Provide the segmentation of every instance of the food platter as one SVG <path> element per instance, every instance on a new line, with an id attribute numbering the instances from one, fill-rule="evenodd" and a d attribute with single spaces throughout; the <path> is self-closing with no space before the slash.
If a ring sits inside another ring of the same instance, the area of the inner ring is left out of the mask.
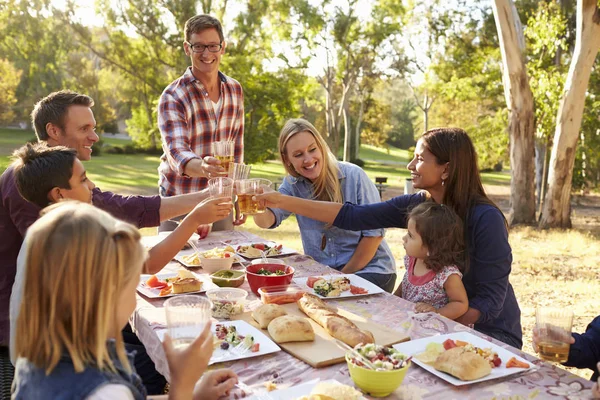
<path id="1" fill-rule="evenodd" d="M 264 398 L 268 398 L 270 400 L 282 400 L 297 399 L 303 396 L 309 396 L 311 392 L 319 382 L 325 382 L 333 384 L 342 385 L 341 383 L 334 379 L 329 380 L 321 381 L 317 377 L 317 379 L 306 382 L 290 387 L 283 389 L 275 390 L 266 394 L 262 394 L 262 396 L 252 396 L 247 399 L 250 400 L 260 400 Z M 362 400 L 367 400 L 363 395 L 359 398 Z"/>
<path id="2" fill-rule="evenodd" d="M 275 257 L 299 253 L 296 250 L 286 247 L 279 243 L 268 241 L 261 242 L 253 242 L 241 243 L 234 246 L 236 253 L 249 260 L 261 258 L 260 250 L 264 250 L 266 257 Z M 260 245 L 263 245 L 264 249 L 260 248 Z"/>
<path id="3" fill-rule="evenodd" d="M 161 289 L 148 286 L 145 282 L 153 275 L 147 274 L 142 274 L 140 277 L 140 282 L 137 287 L 138 292 L 148 298 L 166 298 L 179 295 L 195 293 L 203 293 L 210 289 L 217 288 L 217 287 L 208 277 L 200 275 L 194 274 L 195 278 L 202 282 L 202 286 L 200 290 L 176 294 L 172 293 L 160 296 Z M 165 281 L 166 279 L 175 278 L 178 274 L 174 272 L 172 273 L 163 273 L 155 274 L 160 281 Z"/>
<path id="4" fill-rule="evenodd" d="M 213 324 L 212 329 L 216 336 L 216 326 L 219 325 L 226 327 L 234 327 L 239 334 L 245 336 L 252 336 L 254 339 L 254 343 L 258 343 L 259 347 L 258 351 L 253 351 L 237 352 L 230 347 L 229 349 L 225 350 L 220 347 L 220 343 L 216 341 L 214 351 L 209 364 L 210 365 L 217 363 L 255 357 L 280 351 L 282 349 L 259 329 L 258 329 L 244 321 L 236 320 L 234 321 L 226 321 Z"/>
<path id="5" fill-rule="evenodd" d="M 393 345 L 394 348 L 406 355 L 413 356 L 413 362 L 438 377 L 456 386 L 461 386 L 504 377 L 524 372 L 529 372 L 538 368 L 532 363 L 502 347 L 468 332 L 457 332 L 448 334 L 419 339 Z M 497 353 L 502 362 L 500 366 L 492 368 L 492 372 L 488 375 L 478 379 L 467 381 L 461 380 L 444 372 L 438 371 L 434 367 L 419 360 L 416 356 L 426 351 L 427 345 L 431 343 L 443 343 L 448 339 L 457 340 L 467 342 L 482 349 L 488 348 Z M 529 364 L 529 369 L 519 368 L 506 368 L 506 362 L 514 356 L 518 361 Z"/>
<path id="6" fill-rule="evenodd" d="M 294 282 L 303 288 L 306 288 L 307 292 L 315 295 L 323 299 L 336 299 L 357 297 L 370 295 L 384 293 L 384 290 L 374 284 L 359 276 L 354 274 L 338 274 L 334 275 L 315 275 L 311 277 L 294 278 Z M 331 296 L 331 294 L 336 294 L 329 292 L 330 296 L 324 296 L 317 292 L 311 282 L 311 278 L 317 278 L 321 277 L 326 281 L 332 284 L 332 286 L 336 286 L 335 282 L 341 278 L 347 278 L 351 286 L 349 289 L 339 291 L 339 296 Z M 364 289 L 357 292 L 352 288 L 357 288 Z"/>
<path id="7" fill-rule="evenodd" d="M 201 268 L 201 262 L 199 258 L 197 253 L 192 249 L 190 249 L 181 251 L 173 258 L 178 262 L 188 268 Z M 224 252 L 225 246 L 220 248 L 215 248 L 208 250 L 200 251 L 200 255 L 210 255 L 210 253 L 214 254 L 217 252 Z M 233 263 L 241 263 L 245 260 L 241 257 L 235 253 L 231 252 L 231 256 L 234 258 Z"/>

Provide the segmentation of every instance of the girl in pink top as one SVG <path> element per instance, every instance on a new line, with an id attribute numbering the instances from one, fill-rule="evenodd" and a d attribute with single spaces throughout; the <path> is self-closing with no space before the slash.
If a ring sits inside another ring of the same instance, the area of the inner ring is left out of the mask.
<path id="1" fill-rule="evenodd" d="M 415 304 L 415 312 L 436 312 L 450 319 L 455 319 L 463 315 L 468 309 L 468 300 L 465 288 L 462 282 L 462 277 L 464 258 L 464 245 L 462 221 L 454 211 L 448 207 L 431 201 L 426 201 L 413 208 L 408 217 L 408 232 L 403 238 L 403 244 L 406 251 L 405 264 L 407 270 L 400 286 L 395 294 Z"/>

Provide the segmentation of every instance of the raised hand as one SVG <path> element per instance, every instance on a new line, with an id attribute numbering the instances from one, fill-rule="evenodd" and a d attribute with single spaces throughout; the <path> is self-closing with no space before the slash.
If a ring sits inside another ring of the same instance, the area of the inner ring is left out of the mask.
<path id="1" fill-rule="evenodd" d="M 231 213 L 232 207 L 232 201 L 230 197 L 222 197 L 218 198 L 212 198 L 206 199 L 197 205 L 191 212 L 199 225 L 208 224 L 222 219 Z"/>
<path id="2" fill-rule="evenodd" d="M 208 178 L 213 178 L 223 176 L 228 172 L 220 165 L 220 161 L 216 158 L 211 156 L 205 156 L 202 160 L 201 168 L 204 174 Z"/>
<path id="3" fill-rule="evenodd" d="M 163 346 L 168 363 L 171 377 L 171 390 L 174 398 L 191 398 L 196 384 L 206 369 L 213 352 L 213 335 L 211 331 L 211 324 L 207 323 L 202 332 L 189 346 L 183 349 L 175 349 L 169 334 L 165 335 Z"/>

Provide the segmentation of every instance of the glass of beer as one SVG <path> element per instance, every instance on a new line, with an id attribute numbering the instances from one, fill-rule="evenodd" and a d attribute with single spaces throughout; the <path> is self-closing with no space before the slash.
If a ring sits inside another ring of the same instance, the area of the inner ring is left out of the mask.
<path id="1" fill-rule="evenodd" d="M 538 332 L 538 345 L 540 358 L 549 361 L 562 363 L 567 361 L 569 352 L 573 315 L 572 311 L 563 309 L 547 307 L 538 307 L 536 310 L 536 328 Z"/>
<path id="2" fill-rule="evenodd" d="M 214 198 L 221 197 L 233 197 L 233 180 L 229 178 L 223 177 L 218 178 L 213 178 L 208 181 L 209 186 L 209 190 L 210 196 Z"/>
<path id="3" fill-rule="evenodd" d="M 229 164 L 234 161 L 234 141 L 217 141 L 212 143 L 214 157 L 218 159 L 222 163 L 220 164 L 227 172 L 229 169 Z"/>
<path id="4" fill-rule="evenodd" d="M 173 297 L 169 299 L 164 303 L 168 330 L 169 335 L 173 342 L 174 348 L 184 348 L 188 346 L 199 336 L 207 323 L 210 323 L 212 303 L 207 299 L 203 297 L 190 295 L 180 295 L 182 296 Z"/>
<path id="5" fill-rule="evenodd" d="M 266 179 L 256 178 L 254 179 L 239 180 L 238 193 L 238 203 L 241 213 L 246 214 L 259 214 L 265 212 L 265 207 L 261 207 L 258 201 L 252 200 L 252 197 L 257 194 L 261 193 L 264 187 L 272 187 L 272 182 Z"/>

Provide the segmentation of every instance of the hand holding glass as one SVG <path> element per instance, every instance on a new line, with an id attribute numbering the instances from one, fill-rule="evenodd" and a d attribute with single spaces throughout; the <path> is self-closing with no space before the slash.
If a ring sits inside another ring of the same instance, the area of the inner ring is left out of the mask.
<path id="1" fill-rule="evenodd" d="M 253 196 L 262 192 L 265 187 L 271 187 L 272 183 L 269 180 L 257 178 L 255 179 L 248 179 L 239 181 L 238 192 L 238 203 L 241 214 L 260 214 L 265 212 L 266 208 L 263 203 L 253 199 Z"/>
<path id="2" fill-rule="evenodd" d="M 220 161 L 220 166 L 225 169 L 225 175 L 229 169 L 229 164 L 234 161 L 234 148 L 235 143 L 232 141 L 218 141 L 212 143 L 214 157 Z"/>
<path id="3" fill-rule="evenodd" d="M 209 190 L 210 196 L 214 198 L 223 197 L 227 197 L 232 198 L 233 194 L 233 180 L 229 178 L 220 177 L 218 178 L 213 178 L 208 181 L 209 186 Z"/>
<path id="4" fill-rule="evenodd" d="M 544 360 L 562 363 L 567 361 L 572 337 L 571 333 L 573 316 L 573 312 L 569 310 L 545 307 L 540 307 L 536 309 L 536 322 L 535 333 L 539 356 Z"/>
<path id="5" fill-rule="evenodd" d="M 210 322 L 211 314 L 211 302 L 207 299 L 203 297 L 190 295 L 180 295 L 182 296 L 172 297 L 165 302 L 165 309 L 167 322 L 168 332 L 173 344 L 174 348 L 184 348 L 188 346 L 200 335 L 205 325 Z"/>

